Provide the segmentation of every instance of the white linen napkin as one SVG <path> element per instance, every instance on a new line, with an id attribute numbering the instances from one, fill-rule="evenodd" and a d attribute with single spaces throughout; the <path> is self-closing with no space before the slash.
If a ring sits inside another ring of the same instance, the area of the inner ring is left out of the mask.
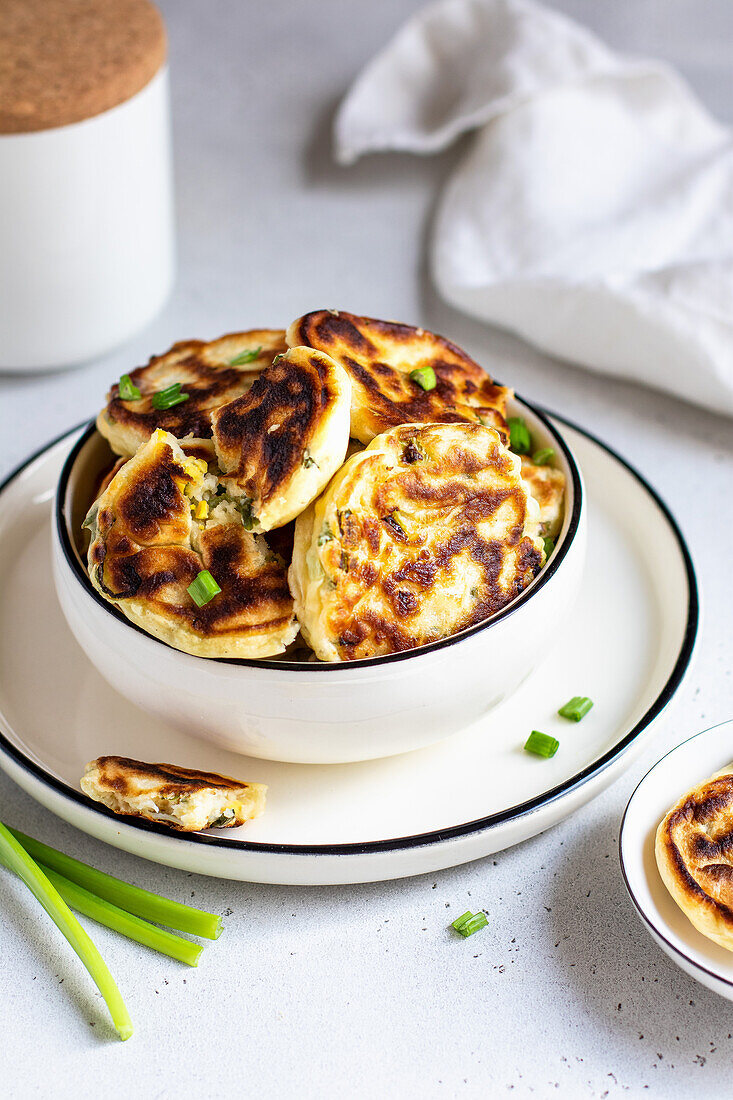
<path id="1" fill-rule="evenodd" d="M 345 165 L 370 151 L 403 150 L 424 154 L 441 150 L 465 131 L 478 128 L 474 141 L 444 189 L 433 228 L 431 266 L 438 289 L 456 308 L 516 333 L 547 352 L 596 370 L 634 379 L 733 415 L 733 145 L 731 133 L 711 118 L 678 76 L 662 63 L 619 56 L 567 17 L 528 0 L 439 0 L 417 13 L 358 77 L 339 109 L 335 123 L 335 155 Z"/>

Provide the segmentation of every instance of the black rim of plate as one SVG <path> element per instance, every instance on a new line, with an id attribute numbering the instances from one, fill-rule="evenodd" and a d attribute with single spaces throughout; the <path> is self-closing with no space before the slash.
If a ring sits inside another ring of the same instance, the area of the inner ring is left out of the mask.
<path id="1" fill-rule="evenodd" d="M 262 659 L 205 658 L 231 666 L 266 668 L 275 672 L 303 672 L 309 677 L 316 673 L 320 675 L 345 675 L 356 669 L 397 663 L 404 660 L 419 660 L 428 653 L 458 644 L 466 638 L 488 629 L 513 614 L 550 580 L 566 556 L 578 527 L 583 491 L 578 469 L 571 451 L 545 414 L 515 394 L 516 399 L 534 414 L 550 434 L 565 457 L 573 481 L 573 508 L 567 530 L 552 555 L 549 562 L 530 586 L 506 607 L 488 619 L 447 638 L 424 645 L 418 648 L 384 656 L 339 663 L 328 663 Z M 91 421 L 68 455 L 60 474 L 55 504 L 55 520 L 58 537 L 68 564 L 84 591 L 109 615 L 159 645 L 171 648 L 166 642 L 153 637 L 139 626 L 131 622 L 119 609 L 103 598 L 93 586 L 80 562 L 69 533 L 65 507 L 68 481 L 78 454 L 97 430 L 95 421 Z M 187 654 L 188 659 L 200 660 Z"/>
<path id="2" fill-rule="evenodd" d="M 699 622 L 699 603 L 697 579 L 688 547 L 680 529 L 668 507 L 644 477 L 618 453 L 591 433 L 565 418 L 547 410 L 547 414 L 584 436 L 618 462 L 645 490 L 666 520 L 677 543 L 685 570 L 688 588 L 688 613 L 679 653 L 664 687 L 643 716 L 615 746 L 597 760 L 557 786 L 525 802 L 479 819 L 441 830 L 384 840 L 333 845 L 303 845 L 260 843 L 201 833 L 173 836 L 165 826 L 135 818 L 122 818 L 50 774 L 18 750 L 0 729 L 0 749 L 17 764 L 44 784 L 90 813 L 112 819 L 118 827 L 126 826 L 135 830 L 154 833 L 170 840 L 250 853 L 298 855 L 355 856 L 423 847 L 467 836 L 527 816 L 578 788 L 605 770 L 622 755 L 668 704 L 679 686 L 691 660 Z M 0 485 L 0 494 L 30 465 L 51 448 L 82 428 L 83 423 L 62 434 L 39 449 L 12 472 Z"/>
<path id="3" fill-rule="evenodd" d="M 619 862 L 625 886 L 633 904 L 643 922 L 655 936 L 664 942 L 673 954 L 683 959 L 697 970 L 732 988 L 733 981 L 722 976 L 691 957 L 669 940 L 645 912 L 630 883 L 623 853 L 623 837 L 629 809 L 639 789 L 654 770 L 679 749 L 700 737 L 730 723 L 725 721 L 701 731 L 672 748 L 653 764 L 638 783 L 629 799 L 623 815 L 619 832 Z"/>

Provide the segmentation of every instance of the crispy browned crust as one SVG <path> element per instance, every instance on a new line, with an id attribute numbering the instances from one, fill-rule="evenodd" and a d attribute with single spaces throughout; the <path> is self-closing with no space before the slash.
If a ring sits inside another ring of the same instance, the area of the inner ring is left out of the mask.
<path id="1" fill-rule="evenodd" d="M 211 420 L 214 440 L 221 467 L 232 479 L 243 495 L 264 505 L 278 495 L 301 467 L 313 436 L 324 416 L 338 398 L 331 368 L 326 357 L 314 353 L 296 359 L 279 358 L 259 376 L 247 393 L 214 411 Z"/>
<path id="2" fill-rule="evenodd" d="M 479 421 L 506 434 L 506 401 L 511 391 L 493 382 L 489 375 L 459 347 L 441 336 L 413 326 L 355 315 L 342 311 L 318 310 L 305 315 L 291 325 L 287 336 L 290 346 L 303 344 L 326 352 L 346 369 L 352 380 L 352 435 L 364 442 L 392 427 L 406 423 L 445 423 Z M 408 377 L 412 369 L 433 367 L 438 384 L 433 391 L 425 391 Z"/>
<path id="3" fill-rule="evenodd" d="M 155 784 L 157 791 L 164 796 L 183 794 L 189 795 L 213 788 L 225 790 L 239 790 L 248 786 L 245 782 L 217 773 L 211 773 L 164 763 L 151 763 L 119 756 L 102 756 L 92 762 L 99 769 L 98 781 L 108 789 L 116 791 L 123 797 L 134 797 L 138 792 L 137 784 L 142 780 Z"/>
<path id="4" fill-rule="evenodd" d="M 245 530 L 241 523 L 212 525 L 199 533 L 197 552 L 191 546 L 190 502 L 182 490 L 189 477 L 169 442 L 163 442 L 136 456 L 121 468 L 99 501 L 94 536 L 89 548 L 89 573 L 95 585 L 109 600 L 143 610 L 151 626 L 157 617 L 171 628 L 182 627 L 198 640 L 234 636 L 243 640 L 248 634 L 260 636 L 264 631 L 277 633 L 294 620 L 285 564 L 269 551 L 263 539 Z M 186 589 L 203 569 L 211 571 L 222 591 L 204 607 L 197 607 Z"/>
<path id="5" fill-rule="evenodd" d="M 99 428 L 119 453 L 132 454 L 140 443 L 145 442 L 159 426 L 180 440 L 189 435 L 204 439 L 211 437 L 210 415 L 212 410 L 246 392 L 260 371 L 269 366 L 275 356 L 287 350 L 282 330 L 253 330 L 228 335 L 209 343 L 199 340 L 177 342 L 163 355 L 152 357 L 147 364 L 130 371 L 130 377 L 141 392 L 141 400 L 123 401 L 119 396 L 119 384 L 115 383 L 109 391 L 107 405 L 98 422 Z M 152 408 L 152 394 L 176 382 L 182 383 L 181 392 L 189 395 L 187 400 L 165 411 Z M 238 366 L 230 364 L 238 350 L 249 346 L 262 348 L 261 354 L 255 361 Z"/>
<path id="6" fill-rule="evenodd" d="M 208 638 L 235 633 L 261 632 L 265 624 L 272 631 L 285 627 L 292 619 L 292 602 L 287 582 L 287 567 L 273 555 L 271 560 L 263 562 L 254 537 L 240 526 L 228 525 L 214 526 L 200 533 L 201 555 L 182 545 L 159 545 L 139 546 L 124 533 L 123 523 L 106 526 L 106 516 L 100 515 L 100 533 L 105 542 L 96 541 L 90 552 L 91 561 L 98 566 L 96 579 L 107 595 L 115 600 L 143 600 L 148 611 L 184 625 L 198 636 Z M 222 590 L 217 598 L 198 608 L 186 590 L 203 569 L 210 571 Z"/>
<path id="7" fill-rule="evenodd" d="M 656 838 L 656 857 L 660 872 L 673 897 L 700 931 L 726 948 L 733 949 L 733 773 L 727 769 L 686 793 L 660 823 Z"/>
<path id="8" fill-rule="evenodd" d="M 146 809 L 136 810 L 131 807 L 124 811 L 108 801 L 104 795 L 111 795 L 122 800 L 132 801 L 149 792 L 162 802 L 191 797 L 204 792 L 219 792 L 225 796 L 229 794 L 233 799 L 245 797 L 252 788 L 262 787 L 216 773 L 211 773 L 164 763 L 151 763 L 119 756 L 104 756 L 88 763 L 81 787 L 98 801 L 102 801 L 119 816 L 160 822 L 168 828 L 178 831 L 189 832 L 191 828 L 168 817 L 161 821 L 161 816 Z M 216 828 L 229 828 L 241 826 L 251 816 L 237 812 L 230 819 L 216 822 Z M 94 792 L 88 789 L 85 783 L 87 777 L 93 778 Z"/>
<path id="9" fill-rule="evenodd" d="M 310 644 L 322 659 L 347 661 L 408 650 L 474 625 L 493 615 L 528 586 L 544 562 L 531 517 L 537 510 L 519 476 L 518 461 L 501 444 L 496 433 L 477 424 L 460 424 L 449 428 L 443 425 L 403 425 L 375 439 L 365 451 L 350 458 L 311 511 L 296 521 L 296 543 L 290 575 L 298 618 Z M 457 598 L 458 579 L 471 569 L 470 588 Z M 321 579 L 314 582 L 314 564 L 321 566 Z"/>

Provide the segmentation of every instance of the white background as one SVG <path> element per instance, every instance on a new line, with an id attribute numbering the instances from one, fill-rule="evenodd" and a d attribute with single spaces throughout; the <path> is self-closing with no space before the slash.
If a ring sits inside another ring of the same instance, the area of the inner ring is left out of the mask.
<path id="1" fill-rule="evenodd" d="M 167 870 L 105 847 L 50 816 L 0 774 L 1 817 L 81 858 L 162 893 L 226 914 L 224 934 L 193 972 L 94 927 L 94 937 L 121 985 L 137 1027 L 129 1044 L 115 1042 L 85 973 L 20 885 L 0 873 L 0 996 L 3 1095 L 344 1097 L 603 1096 L 685 1097 L 729 1092 L 733 1007 L 685 977 L 647 938 L 623 889 L 616 854 L 619 819 L 632 788 L 654 759 L 689 734 L 733 716 L 733 572 L 730 567 L 733 424 L 675 400 L 544 359 L 507 337 L 490 333 L 438 302 L 424 275 L 423 244 L 437 187 L 453 165 L 458 149 L 436 158 L 374 157 L 348 171 L 333 167 L 328 129 L 334 106 L 358 69 L 417 5 L 409 0 L 224 2 L 164 0 L 171 41 L 180 257 L 175 297 L 156 322 L 122 351 L 76 372 L 0 380 L 3 475 L 39 445 L 95 412 L 110 381 L 178 338 L 215 336 L 232 329 L 283 325 L 308 308 L 341 308 L 422 324 L 450 335 L 518 391 L 573 418 L 615 446 L 655 484 L 684 526 L 707 600 L 696 665 L 642 759 L 604 795 L 556 829 L 499 856 L 425 878 L 349 888 L 273 888 L 216 881 Z M 733 7 L 728 0 L 565 0 L 556 6 L 587 22 L 617 47 L 665 57 L 679 67 L 716 114 L 733 125 Z M 465 942 L 446 932 L 448 921 L 469 907 L 489 910 L 491 927 Z"/>

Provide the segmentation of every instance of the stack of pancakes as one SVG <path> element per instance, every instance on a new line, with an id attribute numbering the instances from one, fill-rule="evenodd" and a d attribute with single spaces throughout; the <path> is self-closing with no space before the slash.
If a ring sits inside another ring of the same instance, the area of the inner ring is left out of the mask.
<path id="1" fill-rule="evenodd" d="M 88 557 L 90 577 L 97 590 L 146 631 L 180 649 L 203 657 L 262 658 L 286 652 L 327 661 L 345 661 L 408 650 L 457 632 L 494 614 L 530 583 L 545 561 L 542 535 L 554 535 L 562 518 L 564 478 L 552 465 L 539 467 L 509 451 L 505 404 L 511 395 L 462 350 L 442 337 L 415 327 L 322 309 L 299 318 L 286 331 L 258 330 L 230 335 L 210 343 L 186 341 L 130 373 L 140 397 L 125 400 L 115 384 L 96 424 L 120 458 L 86 519 L 92 534 Z M 222 591 L 200 608 L 189 595 L 188 585 L 206 569 Z M 184 401 L 159 410 L 154 395 L 177 383 Z M 436 385 L 423 388 L 412 372 L 426 370 Z"/>

